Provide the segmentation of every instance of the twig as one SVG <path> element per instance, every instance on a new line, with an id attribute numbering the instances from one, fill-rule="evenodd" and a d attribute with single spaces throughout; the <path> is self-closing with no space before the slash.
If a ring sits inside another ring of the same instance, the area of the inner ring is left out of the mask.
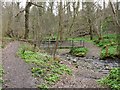
<path id="1" fill-rule="evenodd" d="M 16 15 L 14 16 L 16 17 L 21 13 L 25 11 L 25 9 L 21 11 Z"/>

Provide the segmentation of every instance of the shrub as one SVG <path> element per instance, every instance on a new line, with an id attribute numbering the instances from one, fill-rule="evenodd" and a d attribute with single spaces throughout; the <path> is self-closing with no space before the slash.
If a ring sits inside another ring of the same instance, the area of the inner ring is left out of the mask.
<path id="1" fill-rule="evenodd" d="M 100 84 L 110 86 L 108 87 L 112 88 L 112 90 L 120 90 L 120 68 L 114 68 L 110 71 L 109 75 L 97 81 L 100 83 Z"/>
<path id="2" fill-rule="evenodd" d="M 115 58 L 117 55 L 117 47 L 116 34 L 108 34 L 104 35 L 102 40 L 97 40 L 99 39 L 94 40 L 95 44 L 100 47 L 102 47 L 101 54 L 101 59 L 111 58 Z M 108 46 L 108 52 L 106 55 L 106 46 Z"/>
<path id="3" fill-rule="evenodd" d="M 110 44 L 110 40 L 108 39 L 103 39 L 105 40 L 101 40 L 98 44 L 99 47 L 102 47 Z"/>
<path id="4" fill-rule="evenodd" d="M 115 58 L 117 54 L 117 46 L 109 46 L 108 49 L 108 56 L 106 53 L 106 48 L 103 48 L 101 52 L 101 59 L 110 58 Z"/>
<path id="5" fill-rule="evenodd" d="M 79 47 L 81 48 L 71 48 L 70 52 L 72 55 L 79 56 L 85 56 L 88 51 L 88 49 L 84 47 Z"/>

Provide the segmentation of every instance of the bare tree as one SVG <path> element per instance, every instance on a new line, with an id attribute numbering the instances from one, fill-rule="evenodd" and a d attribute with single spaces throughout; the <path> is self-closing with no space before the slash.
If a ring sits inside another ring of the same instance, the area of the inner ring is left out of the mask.
<path id="1" fill-rule="evenodd" d="M 59 8 L 58 12 L 59 10 L 58 16 L 59 14 L 59 27 L 57 35 L 56 42 L 53 54 L 53 58 L 55 59 L 56 52 L 58 47 L 59 38 L 60 36 L 60 42 L 62 39 L 62 35 L 63 31 L 62 24 L 62 2 L 61 0 L 58 10 Z"/>

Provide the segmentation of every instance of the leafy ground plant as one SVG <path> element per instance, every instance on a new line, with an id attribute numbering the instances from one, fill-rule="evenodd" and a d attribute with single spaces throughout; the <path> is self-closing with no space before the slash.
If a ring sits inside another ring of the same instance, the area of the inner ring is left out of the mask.
<path id="1" fill-rule="evenodd" d="M 117 55 L 117 46 L 116 35 L 114 34 L 106 34 L 108 35 L 104 35 L 102 40 L 95 39 L 94 42 L 96 45 L 102 48 L 101 53 L 101 59 L 111 58 L 115 58 Z M 106 45 L 108 49 L 107 51 L 106 49 Z"/>
<path id="2" fill-rule="evenodd" d="M 108 49 L 108 54 L 106 54 L 106 48 L 103 48 L 101 52 L 101 59 L 110 58 L 115 58 L 117 54 L 117 46 L 109 46 Z"/>
<path id="3" fill-rule="evenodd" d="M 106 86 L 107 85 L 108 86 L 113 90 L 120 90 L 120 68 L 114 68 L 110 71 L 109 75 L 97 81 L 99 82 L 99 83 Z"/>
<path id="4" fill-rule="evenodd" d="M 66 74 L 70 75 L 72 74 L 72 70 L 71 69 L 67 67 L 67 65 L 62 64 L 57 61 L 59 60 L 53 60 L 53 58 L 49 55 L 46 53 L 35 52 L 25 49 L 26 48 L 22 46 L 19 50 L 18 55 L 25 60 L 25 62 L 29 63 L 30 64 L 34 64 L 34 66 L 31 71 L 32 72 L 34 77 L 41 78 L 44 80 L 44 84 L 38 86 L 39 88 L 51 86 L 52 85 L 58 81 L 59 81 L 59 80 L 61 76 L 61 75 Z"/>
<path id="5" fill-rule="evenodd" d="M 0 67 L 0 90 L 2 90 L 2 86 L 3 80 L 2 78 L 3 74 L 3 69 L 1 64 Z"/>
<path id="6" fill-rule="evenodd" d="M 0 83 L 4 82 L 3 81 L 2 77 L 3 73 L 2 65 L 0 65 Z"/>
<path id="7" fill-rule="evenodd" d="M 41 90 L 48 90 L 48 86 L 45 84 L 40 84 L 42 85 L 38 85 L 38 88 Z"/>
<path id="8" fill-rule="evenodd" d="M 84 47 L 79 47 L 81 48 L 71 48 L 70 53 L 73 55 L 77 56 L 81 56 L 82 57 L 86 55 L 88 51 L 88 49 Z"/>

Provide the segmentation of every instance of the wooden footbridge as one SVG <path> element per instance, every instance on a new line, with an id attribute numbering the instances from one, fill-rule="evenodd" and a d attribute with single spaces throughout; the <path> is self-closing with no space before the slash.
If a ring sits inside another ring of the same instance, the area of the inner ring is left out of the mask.
<path id="1" fill-rule="evenodd" d="M 63 40 L 65 41 L 58 41 L 58 48 L 61 49 L 66 48 L 79 47 L 84 47 L 84 41 L 82 40 L 78 41 L 68 40 L 70 41 L 65 40 L 67 41 Z M 56 41 L 54 40 L 44 40 L 46 41 L 41 41 L 39 45 L 40 48 L 54 48 L 56 43 Z"/>
<path id="2" fill-rule="evenodd" d="M 56 40 L 45 40 L 39 41 L 29 40 L 21 39 L 18 41 L 30 42 L 28 43 L 34 44 L 34 45 L 39 47 L 40 48 L 47 48 L 45 49 L 50 48 L 54 48 L 56 44 Z M 80 41 L 76 40 L 78 41 L 70 40 L 64 40 L 62 41 L 58 41 L 58 48 L 61 49 L 67 48 L 65 49 L 69 48 L 67 49 L 74 47 L 84 47 L 84 43 L 85 44 L 83 40 L 78 40 Z"/>

